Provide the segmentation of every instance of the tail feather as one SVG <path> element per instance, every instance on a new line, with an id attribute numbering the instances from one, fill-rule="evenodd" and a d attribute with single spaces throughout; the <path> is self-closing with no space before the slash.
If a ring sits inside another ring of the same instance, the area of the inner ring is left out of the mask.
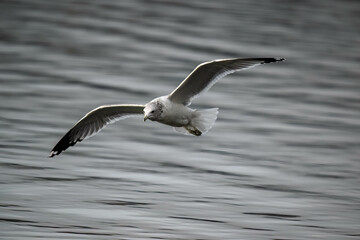
<path id="1" fill-rule="evenodd" d="M 215 122 L 217 118 L 218 112 L 218 108 L 211 108 L 213 109 L 197 110 L 195 111 L 192 119 L 189 125 L 182 127 L 174 127 L 174 130 L 178 132 L 182 133 L 186 135 L 191 135 L 199 136 L 207 132 L 211 129 Z"/>
<path id="2" fill-rule="evenodd" d="M 218 112 L 218 108 L 211 108 L 213 109 L 198 110 L 194 113 L 196 114 L 194 118 L 192 119 L 191 124 L 194 127 L 203 133 L 205 133 L 209 131 L 211 129 L 215 122 L 217 118 Z"/>

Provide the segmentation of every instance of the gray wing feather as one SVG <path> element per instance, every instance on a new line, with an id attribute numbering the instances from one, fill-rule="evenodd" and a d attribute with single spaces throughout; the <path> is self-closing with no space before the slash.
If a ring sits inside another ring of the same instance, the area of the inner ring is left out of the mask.
<path id="1" fill-rule="evenodd" d="M 224 77 L 229 74 L 255 66 L 261 64 L 275 62 L 284 60 L 283 58 L 279 59 L 273 58 L 237 58 L 235 59 L 221 59 L 203 63 L 197 66 L 185 79 L 169 96 L 170 100 L 176 103 L 180 103 L 185 105 L 189 105 L 192 99 L 201 93 L 206 91 L 214 85 L 216 81 Z"/>
<path id="2" fill-rule="evenodd" d="M 135 115 L 143 114 L 144 105 L 139 105 L 131 104 L 124 105 L 118 104 L 120 105 L 107 105 L 101 106 L 93 110 L 88 113 L 73 126 L 61 139 L 54 147 L 50 153 L 49 157 L 52 157 L 61 153 L 61 152 L 81 141 L 96 134 L 107 125 L 115 122 L 122 119 L 130 116 Z"/>

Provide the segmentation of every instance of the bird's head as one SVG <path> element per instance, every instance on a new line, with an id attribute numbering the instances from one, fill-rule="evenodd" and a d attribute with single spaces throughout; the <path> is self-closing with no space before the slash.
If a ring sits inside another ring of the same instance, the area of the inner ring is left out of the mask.
<path id="1" fill-rule="evenodd" d="M 157 121 L 162 119 L 161 118 L 163 113 L 163 105 L 158 101 L 152 101 L 145 105 L 144 112 L 144 120 L 145 122 L 148 118 L 149 119 L 153 121 Z"/>

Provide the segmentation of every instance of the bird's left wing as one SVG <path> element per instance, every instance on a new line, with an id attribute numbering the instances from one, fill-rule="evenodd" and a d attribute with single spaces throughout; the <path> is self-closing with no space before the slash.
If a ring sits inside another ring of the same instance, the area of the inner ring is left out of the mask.
<path id="1" fill-rule="evenodd" d="M 221 59 L 203 63 L 197 66 L 169 96 L 169 99 L 174 102 L 186 105 L 190 104 L 192 99 L 199 94 L 208 90 L 212 86 L 216 83 L 216 81 L 225 76 L 232 73 L 262 64 L 280 61 L 285 60 L 282 58 L 279 59 L 275 58 L 235 58 L 233 59 Z"/>
<path id="2" fill-rule="evenodd" d="M 118 105 L 107 105 L 101 106 L 93 110 L 88 113 L 73 126 L 61 139 L 54 147 L 50 153 L 49 157 L 54 157 L 52 156 L 58 155 L 69 147 L 74 145 L 78 142 L 97 133 L 107 125 L 115 122 L 119 120 L 132 115 L 143 114 L 143 110 L 145 106 L 141 105 L 129 104 L 124 105 L 120 104 Z"/>

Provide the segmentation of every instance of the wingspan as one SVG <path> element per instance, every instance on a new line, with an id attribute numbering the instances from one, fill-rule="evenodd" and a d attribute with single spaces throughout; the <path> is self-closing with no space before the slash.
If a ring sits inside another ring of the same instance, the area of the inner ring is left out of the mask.
<path id="1" fill-rule="evenodd" d="M 215 84 L 217 80 L 218 80 L 229 74 L 242 70 L 256 66 L 260 64 L 282 61 L 285 59 L 283 58 L 278 59 L 276 58 L 237 58 L 235 59 L 226 59 L 216 60 L 208 62 L 203 63 L 197 66 L 169 96 L 170 100 L 176 103 L 180 103 L 185 105 L 189 105 L 192 99 L 201 93 L 205 92 Z"/>
<path id="2" fill-rule="evenodd" d="M 132 115 L 143 114 L 143 110 L 145 106 L 132 104 L 133 105 L 123 105 L 107 105 L 101 106 L 93 110 L 88 113 L 71 128 L 61 139 L 55 146 L 50 153 L 49 157 L 54 157 L 52 156 L 58 155 L 63 151 L 65 151 L 68 147 L 72 146 L 86 138 L 96 134 L 107 125 L 115 122 L 121 119 L 128 117 Z"/>

